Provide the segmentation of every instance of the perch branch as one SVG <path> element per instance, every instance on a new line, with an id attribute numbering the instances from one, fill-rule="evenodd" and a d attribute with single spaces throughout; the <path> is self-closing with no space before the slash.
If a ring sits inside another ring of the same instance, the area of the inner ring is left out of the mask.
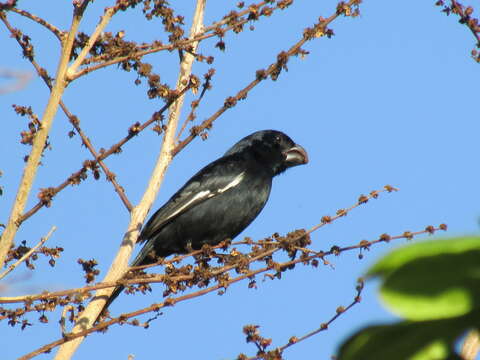
<path id="1" fill-rule="evenodd" d="M 230 279 L 226 282 L 220 282 L 216 284 L 189 294 L 179 296 L 175 298 L 170 297 L 159 303 L 154 304 L 145 308 L 121 315 L 108 321 L 100 323 L 94 327 L 89 328 L 76 333 L 69 333 L 64 337 L 55 341 L 19 358 L 19 360 L 25 360 L 30 359 L 40 354 L 50 351 L 54 348 L 63 344 L 74 341 L 77 338 L 86 336 L 94 332 L 103 330 L 114 324 L 123 323 L 128 319 L 154 311 L 157 312 L 161 309 L 171 306 L 184 301 L 190 300 L 227 287 L 242 280 L 251 278 L 261 273 L 272 270 L 270 265 L 256 270 L 252 270 L 246 273 Z M 366 242 L 369 244 L 362 243 L 335 249 L 306 257 L 293 260 L 278 264 L 279 267 L 286 268 L 293 265 L 310 261 L 315 259 L 319 259 L 323 260 L 324 256 L 335 255 L 336 256 L 341 253 L 347 251 L 351 251 L 355 249 L 362 249 L 369 246 L 383 242 L 388 242 L 382 236 L 376 240 Z M 410 239 L 421 234 L 429 233 L 433 230 L 443 230 L 445 225 L 440 225 L 438 228 L 428 227 L 424 230 L 415 232 L 410 232 L 395 236 L 389 237 L 388 241 L 405 238 Z M 318 333 L 318 329 L 311 333 L 304 336 L 308 337 L 314 335 L 314 333 Z M 357 303 L 360 299 L 355 300 Z"/>

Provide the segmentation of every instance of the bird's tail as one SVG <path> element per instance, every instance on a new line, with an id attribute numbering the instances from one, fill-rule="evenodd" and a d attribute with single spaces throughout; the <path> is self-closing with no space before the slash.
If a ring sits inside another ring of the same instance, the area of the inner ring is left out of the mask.
<path id="1" fill-rule="evenodd" d="M 147 255 L 153 250 L 153 245 L 151 241 L 147 241 L 147 242 L 136 257 L 130 266 L 139 266 L 146 265 L 152 262 L 151 258 Z M 108 308 L 111 304 L 121 293 L 124 289 L 126 287 L 122 285 L 116 287 L 108 299 L 99 315 L 95 321 L 95 323 L 99 321 L 100 317 L 102 317 Z"/>
<path id="2" fill-rule="evenodd" d="M 114 290 L 110 297 L 107 300 L 103 308 L 97 317 L 94 323 L 95 324 L 99 322 L 100 318 L 104 316 L 106 311 L 110 305 L 120 294 L 124 289 L 126 287 L 122 286 L 117 286 Z"/>
<path id="3" fill-rule="evenodd" d="M 110 297 L 107 300 L 99 316 L 96 321 L 103 315 L 110 305 L 120 294 L 124 289 L 126 287 L 122 286 L 117 286 L 114 290 Z"/>

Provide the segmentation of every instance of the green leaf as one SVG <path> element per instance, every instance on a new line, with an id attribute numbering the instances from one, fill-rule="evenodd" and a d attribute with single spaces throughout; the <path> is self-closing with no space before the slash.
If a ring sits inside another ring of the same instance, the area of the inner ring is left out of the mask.
<path id="1" fill-rule="evenodd" d="M 480 237 L 476 236 L 472 236 L 470 237 L 466 237 L 443 239 L 439 239 L 410 244 L 393 251 L 378 262 L 367 272 L 367 276 L 384 276 L 406 263 L 415 259 L 443 254 L 450 254 L 461 253 L 470 250 L 480 250 Z"/>
<path id="2" fill-rule="evenodd" d="M 338 360 L 370 360 L 374 359 L 403 360 L 440 360 L 447 359 L 452 360 L 461 358 L 454 351 L 455 340 L 467 330 L 478 324 L 479 314 L 475 312 L 465 316 L 449 319 L 417 322 L 407 321 L 389 325 L 383 325 L 371 326 L 357 332 L 341 345 L 338 352 Z"/>
<path id="3" fill-rule="evenodd" d="M 463 315 L 480 306 L 480 238 L 475 237 L 432 241 L 412 245 L 396 251 L 384 258 L 370 270 L 369 274 L 381 275 L 383 281 L 380 291 L 380 295 L 386 307 L 396 314 L 410 320 L 424 320 L 448 318 Z"/>

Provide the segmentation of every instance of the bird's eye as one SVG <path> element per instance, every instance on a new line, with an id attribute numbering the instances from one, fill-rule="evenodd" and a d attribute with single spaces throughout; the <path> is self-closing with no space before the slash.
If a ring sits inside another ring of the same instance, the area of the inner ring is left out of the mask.
<path id="1" fill-rule="evenodd" d="M 282 139 L 281 138 L 278 134 L 275 138 L 275 143 L 280 144 Z"/>

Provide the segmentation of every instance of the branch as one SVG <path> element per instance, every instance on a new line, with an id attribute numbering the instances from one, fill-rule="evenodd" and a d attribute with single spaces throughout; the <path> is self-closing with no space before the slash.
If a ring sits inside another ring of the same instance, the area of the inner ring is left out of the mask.
<path id="1" fill-rule="evenodd" d="M 10 303 L 29 302 L 39 300 L 44 300 L 81 293 L 85 293 L 93 290 L 114 287 L 121 285 L 135 284 L 153 282 L 160 282 L 164 280 L 164 276 L 161 275 L 156 277 L 145 279 L 146 278 L 137 279 L 120 280 L 109 282 L 103 282 L 93 285 L 80 288 L 59 291 L 47 293 L 45 292 L 39 295 L 26 295 L 14 297 L 0 297 L 0 303 Z M 356 203 L 347 208 L 343 208 L 336 211 L 336 215 L 332 216 L 322 216 L 320 222 L 305 232 L 288 240 L 294 242 L 305 236 L 341 218 L 346 216 L 353 210 L 373 199 L 377 199 L 380 193 L 397 191 L 397 189 L 389 185 L 385 185 L 383 189 L 371 191 L 368 195 L 360 195 Z M 149 268 L 160 265 L 167 265 L 177 263 L 187 258 L 202 254 L 204 249 L 196 250 L 184 255 L 178 255 L 168 260 L 161 260 L 155 263 L 147 265 L 131 267 L 130 270 L 136 270 Z M 277 243 L 267 242 L 262 241 L 258 242 L 254 242 L 250 240 L 242 240 L 244 241 L 233 242 L 232 245 L 257 245 L 262 246 L 267 244 L 275 247 L 267 251 L 262 252 L 249 259 L 249 264 L 257 260 L 271 255 L 280 249 Z M 218 275 L 224 272 L 232 270 L 236 266 L 224 266 L 220 272 L 215 272 L 211 275 Z M 169 278 L 173 281 L 182 281 L 192 279 L 189 275 L 177 277 Z M 210 248 L 212 249 L 227 248 L 225 243 L 221 243 Z M 315 255 L 321 254 L 308 249 L 300 248 L 298 249 L 305 252 L 310 252 Z"/>
<path id="2" fill-rule="evenodd" d="M 65 79 L 65 75 L 67 68 L 73 43 L 83 14 L 84 6 L 75 9 L 73 19 L 68 36 L 62 47 L 62 52 L 57 71 L 55 84 L 50 95 L 48 103 L 42 118 L 41 126 L 37 132 L 32 145 L 32 149 L 27 161 L 12 209 L 7 224 L 0 241 L 0 265 L 4 264 L 6 256 L 13 243 L 19 225 L 17 221 L 21 215 L 24 209 L 30 193 L 47 137 L 53 122 L 53 119 L 57 111 L 60 100 L 67 83 Z M 4 13 L 0 13 L 0 18 L 7 27 L 6 16 Z"/>
<path id="3" fill-rule="evenodd" d="M 276 350 L 269 351 L 266 355 L 265 350 L 269 344 L 269 342 L 267 346 L 262 346 L 262 344 L 257 344 L 261 352 L 262 353 L 256 356 L 248 358 L 240 356 L 237 358 L 240 360 L 255 360 L 270 359 L 269 355 L 273 355 L 272 359 L 281 359 L 284 350 L 291 346 L 299 343 L 307 339 L 324 331 L 328 330 L 329 326 L 343 314 L 344 314 L 361 301 L 361 294 L 364 287 L 364 283 L 362 279 L 359 279 L 356 289 L 356 294 L 354 298 L 350 304 L 346 307 L 341 306 L 337 307 L 335 314 L 326 322 L 321 324 L 320 327 L 310 332 L 299 338 L 293 336 L 289 339 L 288 343 L 275 349 Z"/>
<path id="4" fill-rule="evenodd" d="M 214 30 L 220 26 L 224 25 L 230 22 L 231 20 L 231 16 L 227 14 L 222 20 L 215 22 L 209 26 L 204 28 L 204 32 L 210 31 Z M 248 14 L 252 11 L 251 7 L 250 6 L 247 8 L 237 13 L 236 14 L 237 17 L 243 17 Z M 255 3 L 255 7 L 258 9 L 269 3 L 267 1 L 263 1 L 256 4 Z M 234 11 L 231 11 L 230 14 L 234 13 Z"/>
<path id="5" fill-rule="evenodd" d="M 253 270 L 224 282 L 220 282 L 216 284 L 186 295 L 179 296 L 175 298 L 170 297 L 161 302 L 133 312 L 123 314 L 118 317 L 79 332 L 66 334 L 63 338 L 59 339 L 36 350 L 19 358 L 19 360 L 25 360 L 30 359 L 42 353 L 48 352 L 58 346 L 66 343 L 75 341 L 75 339 L 86 336 L 94 332 L 103 330 L 112 325 L 124 323 L 128 319 L 154 311 L 157 312 L 161 309 L 172 306 L 178 303 L 211 293 L 211 292 L 226 288 L 231 285 L 245 279 L 251 278 L 261 273 L 272 270 L 272 266 L 268 266 L 255 270 Z M 278 264 L 278 267 L 286 269 L 300 263 L 307 263 L 312 260 L 318 259 L 323 260 L 324 257 L 333 255 L 337 256 L 341 253 L 357 249 L 363 249 L 368 248 L 372 245 L 393 240 L 402 239 L 410 239 L 421 234 L 430 234 L 435 231 L 440 230 L 446 230 L 443 224 L 436 228 L 429 226 L 424 230 L 415 232 L 406 232 L 400 235 L 386 237 L 383 235 L 376 240 L 370 241 L 363 241 L 356 245 L 348 246 L 342 248 L 338 247 L 333 247 L 330 251 L 322 252 L 306 257 L 302 257 L 297 259 Z M 307 338 L 319 332 L 318 329 L 304 336 Z M 335 319 L 339 316 L 338 314 Z"/>
<path id="6" fill-rule="evenodd" d="M 223 106 L 210 117 L 202 122 L 199 126 L 196 126 L 191 129 L 191 134 L 175 147 L 174 156 L 187 145 L 204 130 L 210 128 L 215 120 L 219 117 L 226 111 L 236 105 L 238 101 L 245 99 L 250 91 L 262 81 L 266 79 L 270 76 L 272 80 L 276 80 L 281 71 L 286 68 L 286 64 L 291 56 L 302 54 L 304 52 L 301 48 L 306 42 L 316 37 L 320 37 L 325 35 L 330 36 L 327 30 L 327 26 L 338 17 L 342 14 L 346 16 L 355 16 L 356 12 L 351 10 L 351 6 L 358 6 L 361 0 L 350 0 L 349 2 L 342 4 L 342 7 L 337 7 L 336 12 L 326 19 L 320 18 L 319 22 L 315 24 L 312 28 L 305 29 L 301 40 L 294 44 L 288 51 L 278 54 L 276 62 L 271 64 L 266 70 L 258 70 L 256 73 L 256 78 L 234 96 L 226 98 Z"/>
<path id="7" fill-rule="evenodd" d="M 17 261 L 13 264 L 8 267 L 4 272 L 0 274 L 0 280 L 6 276 L 6 275 L 12 271 L 19 265 L 33 255 L 35 251 L 45 243 L 56 229 L 56 226 L 53 226 L 46 236 L 42 238 L 41 239 L 39 243 L 32 248 L 26 253 Z"/>
<path id="8" fill-rule="evenodd" d="M 9 10 L 10 11 L 16 13 L 32 20 L 43 26 L 47 29 L 49 30 L 62 42 L 65 35 L 65 33 L 55 26 L 51 24 L 45 20 L 25 10 L 19 9 L 14 7 Z"/>
<path id="9" fill-rule="evenodd" d="M 82 50 L 72 65 L 68 68 L 66 76 L 67 76 L 68 80 L 72 80 L 77 77 L 75 77 L 78 68 L 86 57 L 93 46 L 97 40 L 99 36 L 110 21 L 113 15 L 116 13 L 117 9 L 116 7 L 111 7 L 105 9 L 104 15 L 102 16 L 100 21 L 93 33 L 89 38 L 87 43 Z"/>
<path id="10" fill-rule="evenodd" d="M 124 188 L 116 181 L 116 177 L 114 173 L 110 171 L 104 162 L 100 159 L 100 155 L 96 151 L 89 139 L 82 130 L 79 125 L 80 122 L 78 118 L 69 111 L 65 104 L 61 100 L 60 105 L 65 114 L 69 119 L 70 122 L 74 127 L 77 132 L 80 136 L 82 140 L 82 142 L 87 148 L 98 163 L 104 172 L 107 180 L 113 184 L 115 190 L 119 196 L 121 200 L 129 212 L 132 212 L 133 207 L 127 196 L 126 196 Z M 23 215 L 22 220 L 23 222 Z"/>
<path id="11" fill-rule="evenodd" d="M 211 80 L 216 70 L 212 68 L 204 75 L 205 82 L 203 83 L 201 92 L 199 97 L 191 102 L 191 109 L 189 115 L 185 119 L 176 137 L 176 143 L 178 143 L 181 136 L 183 132 L 186 128 L 188 123 L 194 121 L 195 117 L 196 117 L 195 112 L 204 97 L 207 90 L 211 89 Z"/>
<path id="12" fill-rule="evenodd" d="M 90 63 L 105 59 L 105 61 L 101 63 L 82 69 L 70 77 L 70 81 L 96 70 L 112 65 L 132 59 L 141 58 L 146 55 L 163 51 L 170 51 L 187 47 L 206 39 L 218 36 L 217 30 L 223 34 L 229 31 L 238 29 L 245 24 L 260 16 L 268 16 L 272 13 L 269 11 L 263 11 L 262 7 L 268 5 L 267 1 L 263 1 L 243 11 L 236 14 L 236 17 L 244 17 L 237 21 L 232 21 L 232 17 L 228 15 L 223 19 L 205 28 L 193 37 L 187 39 L 183 39 L 170 44 L 164 45 L 157 42 L 153 44 L 138 46 L 138 50 L 133 51 L 131 54 L 113 58 L 114 59 L 106 59 L 104 55 L 94 57 L 85 59 L 83 63 Z M 282 6 L 277 5 L 275 8 L 269 8 L 272 12 L 276 9 L 282 9 Z M 254 17 L 246 16 L 254 12 Z M 221 29 L 220 26 L 229 25 Z"/>
<path id="13" fill-rule="evenodd" d="M 469 28 L 476 40 L 476 46 L 480 48 L 480 27 L 478 23 L 478 19 L 472 18 L 470 17 L 473 12 L 473 7 L 468 7 L 464 9 L 462 4 L 455 0 L 451 0 L 452 8 L 452 12 L 456 14 L 460 17 L 460 23 L 465 24 Z"/>
<path id="14" fill-rule="evenodd" d="M 180 97 L 173 105 L 165 133 L 163 139 L 163 144 L 155 168 L 151 177 L 146 191 L 138 206 L 133 209 L 129 226 L 122 242 L 122 245 L 105 278 L 105 281 L 115 281 L 121 279 L 128 268 L 128 261 L 138 236 L 139 229 L 145 218 L 157 194 L 164 177 L 166 171 L 172 159 L 172 151 L 174 147 L 175 135 L 182 102 Z M 80 314 L 72 332 L 74 334 L 90 328 L 102 310 L 113 289 L 99 290 L 94 298 L 88 305 L 84 312 Z M 55 358 L 63 360 L 70 359 L 83 340 L 83 336 L 79 336 L 73 341 L 68 342 L 60 347 Z M 189 36 L 194 37 L 202 26 L 203 21 L 204 9 L 206 0 L 198 0 Z M 178 85 L 183 88 L 187 87 L 182 82 L 189 77 L 194 57 L 186 55 L 181 64 Z M 177 91 L 181 90 L 177 87 Z"/>

